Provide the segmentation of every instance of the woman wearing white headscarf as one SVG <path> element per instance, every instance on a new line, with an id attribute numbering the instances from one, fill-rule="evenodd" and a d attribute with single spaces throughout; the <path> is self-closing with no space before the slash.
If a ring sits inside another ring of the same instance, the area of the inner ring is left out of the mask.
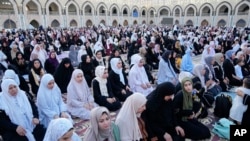
<path id="1" fill-rule="evenodd" d="M 82 70 L 78 69 L 75 69 L 73 72 L 72 76 L 67 88 L 67 108 L 71 115 L 78 117 L 85 120 L 86 119 L 90 119 L 90 113 L 91 109 L 95 107 L 97 105 L 94 103 L 94 99 L 92 94 L 91 93 L 83 74 Z"/>
<path id="2" fill-rule="evenodd" d="M 128 85 L 128 81 L 126 76 L 122 68 L 122 60 L 121 62 L 120 58 L 112 58 L 110 62 L 111 67 L 111 71 L 109 73 L 109 78 L 108 78 L 110 82 L 111 86 L 115 96 L 121 101 L 125 101 L 127 97 L 131 95 L 132 93 Z"/>
<path id="3" fill-rule="evenodd" d="M 35 104 L 30 101 L 27 97 L 24 91 L 20 90 L 17 84 L 14 80 L 10 79 L 4 79 L 4 80 L 1 85 L 2 91 L 0 94 L 0 120 L 1 134 L 4 140 L 9 141 L 42 141 L 43 138 L 45 133 L 45 128 L 44 130 L 43 126 L 39 125 L 38 113 Z"/>
<path id="4" fill-rule="evenodd" d="M 80 64 L 82 62 L 81 57 L 82 55 L 86 55 L 87 53 L 86 48 L 83 44 L 80 48 L 80 50 L 78 52 L 77 59 Z"/>
<path id="5" fill-rule="evenodd" d="M 104 140 L 113 141 L 120 141 L 120 134 L 118 126 L 115 123 L 111 122 L 111 118 L 110 113 L 107 108 L 100 106 L 101 107 L 97 107 L 92 110 L 91 111 L 90 126 L 86 132 L 86 133 L 84 136 L 84 141 L 106 141 Z M 104 122 L 99 122 L 102 121 Z"/>
<path id="6" fill-rule="evenodd" d="M 151 92 L 153 91 L 153 88 L 150 83 L 144 67 L 143 64 L 143 60 L 141 56 L 135 56 L 134 61 L 135 59 L 135 63 L 129 72 L 128 79 L 128 83 L 130 87 L 132 92 L 139 92 L 145 95 L 146 96 Z"/>
<path id="7" fill-rule="evenodd" d="M 127 98 L 122 107 L 118 115 L 117 116 L 115 123 L 118 125 L 120 132 L 121 137 L 121 141 L 138 141 L 141 139 L 143 139 L 144 133 L 142 133 L 139 126 L 139 121 L 140 123 L 142 119 L 140 117 L 142 112 L 146 109 L 145 105 L 147 100 L 146 101 L 146 97 L 143 94 L 139 93 L 135 93 L 133 94 Z"/>
<path id="8" fill-rule="evenodd" d="M 115 111 L 119 109 L 120 109 L 121 105 L 120 101 L 115 97 L 114 97 L 112 89 L 108 80 L 108 72 L 106 68 L 102 66 L 97 66 L 95 72 L 96 77 L 93 79 L 92 84 L 94 98 L 96 103 L 107 108 L 111 111 Z"/>
<path id="9" fill-rule="evenodd" d="M 39 59 L 40 60 L 43 67 L 44 67 L 45 62 L 47 58 L 47 52 L 42 48 L 41 48 L 39 44 L 36 44 L 32 52 L 31 51 L 30 61 L 33 61 L 35 59 Z"/>
<path id="10" fill-rule="evenodd" d="M 204 46 L 204 49 L 202 53 L 201 63 L 205 64 L 205 58 L 209 56 L 215 56 L 215 52 L 214 48 L 207 44 Z"/>
<path id="11" fill-rule="evenodd" d="M 72 120 L 70 116 L 66 111 L 66 106 L 63 101 L 62 99 L 61 92 L 54 79 L 52 75 L 50 74 L 46 74 L 42 77 L 41 81 L 37 95 L 37 104 L 41 122 L 45 127 L 48 127 L 49 122 L 53 119 L 55 119 L 60 117 L 67 118 L 71 120 Z"/>
<path id="12" fill-rule="evenodd" d="M 74 128 L 70 120 L 63 118 L 57 118 L 59 119 L 55 119 L 50 122 L 48 127 L 43 141 L 65 141 L 65 139 L 70 139 L 72 141 L 81 141 L 80 137 L 74 132 Z"/>

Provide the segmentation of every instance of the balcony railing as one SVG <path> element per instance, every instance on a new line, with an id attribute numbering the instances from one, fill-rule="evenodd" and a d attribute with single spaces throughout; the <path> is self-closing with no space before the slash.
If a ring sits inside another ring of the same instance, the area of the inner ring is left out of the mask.
<path id="1" fill-rule="evenodd" d="M 194 13 L 187 13 L 186 16 L 194 16 Z"/>
<path id="2" fill-rule="evenodd" d="M 248 15 L 249 12 L 238 12 L 237 15 Z"/>
<path id="3" fill-rule="evenodd" d="M 180 16 L 180 13 L 175 13 L 175 16 Z"/>
<path id="4" fill-rule="evenodd" d="M 59 12 L 57 11 L 50 11 L 49 14 L 52 15 L 59 15 Z"/>
<path id="5" fill-rule="evenodd" d="M 99 13 L 99 16 L 106 16 L 106 13 Z"/>
<path id="6" fill-rule="evenodd" d="M 91 13 L 85 13 L 86 16 L 91 16 L 93 14 Z"/>
<path id="7" fill-rule="evenodd" d="M 128 14 L 123 14 L 123 16 L 128 16 Z"/>
<path id="8" fill-rule="evenodd" d="M 222 16 L 227 16 L 229 14 L 227 13 L 220 13 L 217 15 Z"/>
<path id="9" fill-rule="evenodd" d="M 202 13 L 201 16 L 210 16 L 210 13 Z"/>
<path id="10" fill-rule="evenodd" d="M 39 15 L 39 12 L 37 11 L 27 11 L 27 14 L 32 15 Z"/>
<path id="11" fill-rule="evenodd" d="M 15 12 L 11 10 L 0 10 L 0 15 L 11 15 L 15 14 Z"/>
<path id="12" fill-rule="evenodd" d="M 77 14 L 76 10 L 75 12 L 68 12 L 68 15 L 77 15 Z"/>
<path id="13" fill-rule="evenodd" d="M 118 16 L 117 12 L 116 14 L 110 14 L 113 16 Z"/>

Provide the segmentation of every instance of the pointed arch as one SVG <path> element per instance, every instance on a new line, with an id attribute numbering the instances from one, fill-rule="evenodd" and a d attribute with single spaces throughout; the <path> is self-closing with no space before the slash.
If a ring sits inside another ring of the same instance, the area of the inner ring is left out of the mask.
<path id="1" fill-rule="evenodd" d="M 40 1 L 36 0 L 25 0 L 21 3 L 23 4 L 23 8 L 24 14 L 27 14 L 26 5 L 31 2 L 35 4 L 36 4 L 39 16 L 40 15 L 42 14 L 42 7 Z"/>
<path id="2" fill-rule="evenodd" d="M 8 7 L 9 9 L 5 12 L 8 12 L 10 14 L 17 15 L 19 13 L 18 8 L 18 6 L 15 0 L 9 0 L 10 4 Z M 2 4 L 2 3 L 1 2 L 1 4 Z M 11 7 L 11 8 L 10 9 L 10 7 Z"/>
<path id="3" fill-rule="evenodd" d="M 159 8 L 157 12 L 157 15 L 160 16 L 162 14 L 160 12 L 163 10 L 167 10 L 167 13 L 169 13 L 165 16 L 170 16 L 171 15 L 171 11 L 169 7 L 167 6 L 163 6 Z"/>
<path id="4" fill-rule="evenodd" d="M 222 19 L 218 21 L 217 25 L 220 26 L 224 26 L 228 23 L 223 19 Z"/>
<path id="5" fill-rule="evenodd" d="M 116 27 L 118 24 L 117 20 L 113 20 L 112 25 L 112 26 Z"/>
<path id="6" fill-rule="evenodd" d="M 214 9 L 212 5 L 209 3 L 205 3 L 200 7 L 198 13 L 199 11 L 200 15 L 208 15 L 208 11 L 207 13 L 203 13 L 204 8 L 208 7 L 210 11 L 209 14 L 209 16 L 213 14 Z"/>
<path id="7" fill-rule="evenodd" d="M 51 23 L 51 27 L 57 28 L 55 27 L 60 27 L 60 22 L 58 20 L 54 19 Z"/>
<path id="8" fill-rule="evenodd" d="M 81 9 L 83 10 L 83 14 L 86 14 L 84 15 L 89 14 L 94 15 L 95 13 L 95 8 L 93 4 L 89 1 L 87 1 L 82 4 L 82 8 Z M 86 8 L 90 8 L 91 9 L 86 9 Z"/>
<path id="9" fill-rule="evenodd" d="M 141 16 L 147 16 L 147 8 L 146 7 L 142 7 L 141 10 Z"/>
<path id="10" fill-rule="evenodd" d="M 45 5 L 46 9 L 46 13 L 47 15 L 50 14 L 50 10 L 49 9 L 50 5 L 54 3 L 58 8 L 59 15 L 62 15 L 62 8 L 63 10 L 61 3 L 57 2 L 59 1 L 53 0 L 47 0 L 46 4 Z"/>
<path id="11" fill-rule="evenodd" d="M 133 25 L 137 25 L 138 24 L 137 20 L 134 20 L 133 23 Z"/>
<path id="12" fill-rule="evenodd" d="M 246 25 L 246 21 L 243 19 L 239 19 L 236 23 L 236 27 L 245 27 Z"/>
<path id="13" fill-rule="evenodd" d="M 121 9 L 122 10 L 121 13 L 122 11 L 122 16 L 125 15 L 124 12 L 125 8 L 128 16 L 129 12 L 130 14 L 130 9 L 128 5 L 124 4 L 126 5 L 123 5 Z"/>
<path id="14" fill-rule="evenodd" d="M 86 22 L 86 26 L 89 27 L 93 25 L 93 23 L 89 18 Z"/>
<path id="15" fill-rule="evenodd" d="M 203 21 L 202 19 L 201 26 L 208 26 L 209 24 L 209 23 L 205 18 Z"/>
<path id="16" fill-rule="evenodd" d="M 124 19 L 123 26 L 128 26 L 128 22 L 129 21 L 125 20 Z"/>
<path id="17" fill-rule="evenodd" d="M 73 5 L 75 6 L 77 16 L 78 15 L 80 15 L 79 10 L 80 12 L 80 8 L 78 4 L 73 0 L 74 1 L 66 1 L 68 2 L 64 5 L 67 7 L 66 10 L 66 14 L 70 14 L 68 13 L 71 12 L 71 11 L 69 11 L 70 6 Z M 72 11 L 72 12 L 73 12 L 74 11 Z"/>
<path id="18" fill-rule="evenodd" d="M 186 6 L 184 10 L 185 14 L 185 16 L 190 15 L 188 14 L 192 15 L 192 13 L 193 12 L 194 15 L 192 16 L 196 16 L 197 11 L 197 7 L 193 4 L 190 4 Z M 191 10 L 190 8 L 194 9 L 193 10 L 194 11 L 190 11 L 191 13 L 187 13 L 189 12 L 189 10 Z"/>
<path id="19" fill-rule="evenodd" d="M 34 28 L 38 28 L 39 26 L 39 22 L 37 20 L 33 19 L 34 20 L 31 20 L 29 24 L 33 26 Z"/>
<path id="20" fill-rule="evenodd" d="M 10 29 L 17 28 L 16 24 L 13 20 L 9 19 L 8 19 L 3 23 L 5 24 L 3 24 L 5 29 Z"/>
<path id="21" fill-rule="evenodd" d="M 191 20 L 187 20 L 186 23 L 186 25 L 191 26 L 193 26 L 193 21 Z"/>
<path id="22" fill-rule="evenodd" d="M 250 2 L 248 1 L 242 1 L 238 3 L 235 7 L 236 8 L 234 8 L 236 13 L 234 14 L 239 15 L 248 15 L 250 6 Z M 243 7 L 244 6 L 246 7 Z"/>
<path id="23" fill-rule="evenodd" d="M 108 11 L 108 7 L 107 6 L 104 2 L 100 2 L 97 6 L 96 8 L 97 14 L 98 16 L 100 14 L 100 10 L 102 10 L 101 13 L 104 13 L 102 11 L 104 10 L 105 11 L 105 15 L 107 15 Z"/>
<path id="24" fill-rule="evenodd" d="M 118 5 L 114 3 L 114 4 L 111 5 L 109 9 L 110 13 L 113 14 L 113 8 L 116 8 L 117 12 L 116 14 L 119 16 L 121 12 L 121 11 Z"/>
<path id="25" fill-rule="evenodd" d="M 99 22 L 102 23 L 104 25 L 106 25 L 106 21 L 103 19 Z"/>
<path id="26" fill-rule="evenodd" d="M 224 6 L 226 6 L 228 9 L 228 14 L 230 14 L 231 9 L 232 11 L 232 5 L 228 2 L 224 1 L 220 3 L 219 3 L 215 9 L 216 13 L 217 16 L 219 13 L 220 8 Z"/>
<path id="27" fill-rule="evenodd" d="M 175 14 L 175 10 L 178 9 L 180 10 L 180 17 L 182 15 L 183 11 L 182 7 L 180 5 L 176 5 L 173 9 L 172 12 L 174 16 Z"/>

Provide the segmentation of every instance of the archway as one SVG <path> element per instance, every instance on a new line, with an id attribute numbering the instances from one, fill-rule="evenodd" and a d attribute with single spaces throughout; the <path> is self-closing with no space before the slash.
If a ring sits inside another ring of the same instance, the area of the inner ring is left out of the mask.
<path id="1" fill-rule="evenodd" d="M 77 10 L 75 5 L 74 4 L 70 4 L 68 8 L 68 15 L 77 15 Z"/>
<path id="2" fill-rule="evenodd" d="M 118 24 L 116 20 L 115 20 L 112 22 L 112 26 L 116 27 Z"/>
<path id="3" fill-rule="evenodd" d="M 28 14 L 39 14 L 38 9 L 38 7 L 36 3 L 32 1 L 29 1 L 26 5 L 26 10 Z"/>
<path id="4" fill-rule="evenodd" d="M 179 20 L 175 20 L 175 24 L 179 24 Z"/>
<path id="5" fill-rule="evenodd" d="M 204 19 L 201 23 L 201 26 L 208 26 L 208 24 L 209 24 L 207 20 Z"/>
<path id="6" fill-rule="evenodd" d="M 59 27 L 60 25 L 60 24 L 57 20 L 53 20 L 51 24 L 51 27 Z"/>
<path id="7" fill-rule="evenodd" d="M 101 20 L 100 23 L 103 23 L 101 24 L 105 25 L 105 20 Z"/>
<path id="8" fill-rule="evenodd" d="M 152 21 L 151 19 L 150 24 L 154 24 L 153 19 Z"/>
<path id="9" fill-rule="evenodd" d="M 134 20 L 133 24 L 136 25 L 137 25 L 137 20 Z"/>
<path id="10" fill-rule="evenodd" d="M 128 22 L 129 21 L 125 20 L 124 19 L 123 26 L 128 26 Z"/>
<path id="11" fill-rule="evenodd" d="M 186 23 L 187 26 L 193 26 L 193 24 L 192 20 L 188 20 Z"/>
<path id="12" fill-rule="evenodd" d="M 245 27 L 246 25 L 246 21 L 242 19 L 241 19 L 237 21 L 236 26 L 237 27 Z"/>
<path id="13" fill-rule="evenodd" d="M 30 26 L 31 24 L 34 28 L 38 28 L 39 27 L 39 23 L 35 20 L 33 20 L 30 22 Z"/>
<path id="14" fill-rule="evenodd" d="M 89 27 L 93 25 L 92 21 L 90 19 L 86 21 L 86 26 Z"/>
<path id="15" fill-rule="evenodd" d="M 9 29 L 16 28 L 16 24 L 13 20 L 9 19 L 7 19 L 4 23 L 4 28 Z"/>
<path id="16" fill-rule="evenodd" d="M 53 2 L 49 5 L 49 14 L 52 15 L 59 15 L 59 9 L 58 5 Z"/>
<path id="17" fill-rule="evenodd" d="M 218 21 L 217 25 L 220 26 L 225 26 L 226 25 L 226 21 L 222 19 L 219 21 Z"/>
<path id="18" fill-rule="evenodd" d="M 78 24 L 77 24 L 76 20 L 71 20 L 70 25 L 70 27 L 77 27 Z"/>
<path id="19" fill-rule="evenodd" d="M 146 24 L 146 21 L 144 20 L 143 19 L 142 24 Z"/>
<path id="20" fill-rule="evenodd" d="M 92 15 L 92 10 L 91 6 L 87 5 L 84 9 L 85 16 L 86 15 Z"/>

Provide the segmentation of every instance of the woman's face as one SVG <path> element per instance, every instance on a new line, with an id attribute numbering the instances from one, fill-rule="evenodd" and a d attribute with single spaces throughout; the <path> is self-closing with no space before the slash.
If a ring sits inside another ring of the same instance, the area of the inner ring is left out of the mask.
<path id="1" fill-rule="evenodd" d="M 98 125 L 99 129 L 104 130 L 110 129 L 111 121 L 109 116 L 105 113 L 104 112 L 98 121 Z"/>
<path id="2" fill-rule="evenodd" d="M 224 62 L 225 59 L 223 55 L 220 59 L 221 62 Z"/>
<path id="3" fill-rule="evenodd" d="M 188 91 L 186 92 L 191 93 L 193 91 L 193 87 L 191 82 L 190 81 L 186 81 L 185 83 L 184 81 L 184 87 L 185 91 Z"/>
<path id="4" fill-rule="evenodd" d="M 86 59 L 86 63 L 90 63 L 91 61 L 90 56 L 87 56 Z"/>
<path id="5" fill-rule="evenodd" d="M 141 59 L 138 65 L 139 67 L 143 67 L 144 63 L 143 59 Z"/>
<path id="6" fill-rule="evenodd" d="M 206 71 L 206 69 L 204 68 L 201 70 L 201 74 L 202 76 L 205 75 Z"/>
<path id="7" fill-rule="evenodd" d="M 146 111 L 146 105 L 145 104 L 143 105 L 139 108 L 138 109 L 136 113 L 139 114 L 143 112 L 145 109 Z"/>
<path id="8" fill-rule="evenodd" d="M 56 56 L 57 55 L 53 52 L 52 54 L 51 52 L 51 58 L 55 58 Z"/>
<path id="9" fill-rule="evenodd" d="M 72 139 L 71 139 L 73 135 L 73 131 L 75 130 L 72 129 L 70 130 L 63 135 L 58 141 L 72 141 Z"/>
<path id="10" fill-rule="evenodd" d="M 99 51 L 96 55 L 97 58 L 100 59 L 102 58 L 102 53 L 100 52 Z"/>
<path id="11" fill-rule="evenodd" d="M 37 70 L 40 66 L 41 65 L 39 61 L 34 61 L 34 66 Z"/>
<path id="12" fill-rule="evenodd" d="M 36 47 L 36 50 L 39 51 L 40 51 L 40 46 Z"/>
<path id="13" fill-rule="evenodd" d="M 105 70 L 102 77 L 103 78 L 105 79 L 108 78 L 108 72 L 106 68 Z"/>
<path id="14" fill-rule="evenodd" d="M 17 57 L 18 59 L 22 59 L 22 54 L 18 54 Z"/>
<path id="15" fill-rule="evenodd" d="M 164 99 L 165 101 L 169 101 L 170 99 L 173 100 L 174 98 L 174 94 L 170 95 L 168 95 L 164 97 Z"/>
<path id="16" fill-rule="evenodd" d="M 120 54 L 118 50 L 116 50 L 114 54 L 115 56 L 119 56 Z"/>
<path id="17" fill-rule="evenodd" d="M 47 84 L 47 88 L 50 89 L 52 89 L 54 86 L 55 81 L 53 80 L 49 81 L 49 83 Z"/>
<path id="18" fill-rule="evenodd" d="M 214 65 L 215 61 L 215 59 L 212 59 L 211 61 L 211 65 Z"/>
<path id="19" fill-rule="evenodd" d="M 66 63 L 65 65 L 64 63 L 65 68 L 68 68 L 70 65 L 70 63 Z"/>
<path id="20" fill-rule="evenodd" d="M 76 77 L 76 81 L 79 83 L 81 83 L 83 80 L 83 74 L 82 73 L 78 73 Z"/>
<path id="21" fill-rule="evenodd" d="M 121 69 L 122 67 L 122 62 L 120 61 L 118 61 L 117 66 L 118 69 Z"/>
<path id="22" fill-rule="evenodd" d="M 15 85 L 9 85 L 8 92 L 11 96 L 16 96 L 18 91 L 17 86 Z"/>

